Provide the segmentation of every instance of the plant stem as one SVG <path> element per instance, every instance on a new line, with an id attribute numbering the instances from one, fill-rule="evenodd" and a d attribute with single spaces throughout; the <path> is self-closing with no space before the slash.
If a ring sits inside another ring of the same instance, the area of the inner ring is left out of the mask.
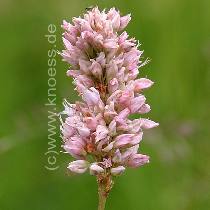
<path id="1" fill-rule="evenodd" d="M 112 183 L 111 176 L 109 176 L 103 177 L 99 176 L 97 177 L 98 187 L 98 210 L 104 210 L 105 208 L 106 201 L 110 191 L 112 187 Z"/>
<path id="2" fill-rule="evenodd" d="M 106 201 L 107 197 L 105 194 L 103 188 L 102 190 L 103 187 L 99 185 L 98 188 L 98 199 L 99 199 L 98 203 L 99 201 L 98 206 L 98 210 L 104 210 L 105 208 Z"/>

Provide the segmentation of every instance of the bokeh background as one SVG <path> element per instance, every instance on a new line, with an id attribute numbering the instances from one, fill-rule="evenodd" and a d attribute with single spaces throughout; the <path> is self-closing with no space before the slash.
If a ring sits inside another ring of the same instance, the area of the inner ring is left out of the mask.
<path id="1" fill-rule="evenodd" d="M 210 204 L 210 61 L 210 0 L 204 0 L 123 0 L 103 0 L 97 1 L 89 0 L 62 0 L 58 1 L 54 0 L 37 1 L 33 0 L 0 0 L 0 67 L 1 71 L 0 82 L 0 195 L 0 210 L 61 210 L 94 210 L 97 206 L 97 189 L 95 178 L 89 175 L 73 176 L 68 173 L 66 167 L 71 157 L 60 152 L 56 159 L 60 169 L 53 171 L 46 170 L 47 158 L 45 154 L 48 148 L 48 108 L 44 105 L 47 101 L 48 75 L 48 58 L 47 51 L 53 47 L 47 42 L 46 36 L 48 24 L 53 24 L 57 25 L 56 36 L 56 49 L 61 51 L 62 47 L 60 25 L 63 19 L 71 20 L 72 16 L 80 16 L 88 6 L 97 4 L 101 9 L 116 6 L 123 14 L 132 13 L 133 19 L 127 29 L 128 33 L 140 40 L 145 51 L 144 57 L 150 57 L 153 61 L 141 70 L 141 76 L 146 76 L 155 81 L 155 86 L 146 92 L 149 102 L 152 106 L 152 112 L 146 116 L 160 122 L 160 126 L 145 134 L 141 147 L 141 152 L 151 155 L 151 163 L 142 168 L 135 170 L 127 170 L 124 175 L 115 180 L 115 184 L 107 204 L 107 210 L 210 210 Z M 77 97 L 70 80 L 66 75 L 67 66 L 57 55 L 56 94 L 57 111 L 62 110 L 62 99 L 66 98 L 73 102 Z M 60 151 L 61 140 L 59 136 L 59 125 L 57 121 L 56 151 Z"/>

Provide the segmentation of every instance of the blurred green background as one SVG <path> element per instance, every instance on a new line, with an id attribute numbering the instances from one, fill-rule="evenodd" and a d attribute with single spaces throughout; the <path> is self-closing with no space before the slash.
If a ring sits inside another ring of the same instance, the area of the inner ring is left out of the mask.
<path id="1" fill-rule="evenodd" d="M 60 152 L 57 159 L 58 170 L 50 171 L 45 168 L 48 160 L 45 154 L 49 147 L 48 142 L 48 113 L 49 108 L 44 105 L 47 101 L 48 77 L 48 50 L 52 48 L 46 37 L 48 24 L 55 24 L 57 28 L 56 33 L 56 50 L 62 50 L 60 25 L 63 19 L 71 20 L 72 17 L 81 15 L 87 6 L 96 5 L 103 9 L 115 6 L 124 14 L 131 13 L 133 18 L 127 30 L 130 35 L 136 37 L 142 44 L 144 51 L 144 57 L 150 57 L 153 61 L 141 70 L 141 76 L 146 76 L 155 81 L 155 86 L 146 92 L 149 102 L 152 106 L 152 112 L 146 116 L 161 123 L 159 127 L 145 134 L 141 147 L 141 152 L 151 155 L 151 164 L 135 170 L 127 170 L 124 175 L 115 180 L 115 184 L 107 204 L 107 210 L 210 210 L 210 204 L 210 61 L 210 0 L 129 0 L 102 0 L 98 1 L 76 0 L 45 1 L 25 0 L 0 0 L 0 40 L 1 44 L 0 57 L 0 67 L 1 71 L 0 84 L 1 101 L 0 108 L 0 210 L 94 210 L 97 206 L 97 189 L 95 177 L 89 175 L 73 176 L 68 174 L 66 167 L 71 157 Z M 62 99 L 66 98 L 73 102 L 77 97 L 70 80 L 66 76 L 67 64 L 61 61 L 60 57 L 56 55 L 56 95 L 57 111 L 63 110 Z M 57 121 L 56 152 L 60 151 L 61 139 L 59 135 L 59 125 Z"/>

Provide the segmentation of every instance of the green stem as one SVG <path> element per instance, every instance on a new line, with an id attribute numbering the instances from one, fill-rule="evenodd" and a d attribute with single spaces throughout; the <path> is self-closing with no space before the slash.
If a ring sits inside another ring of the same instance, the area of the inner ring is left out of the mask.
<path id="1" fill-rule="evenodd" d="M 104 191 L 103 186 L 100 186 L 99 184 L 98 189 L 98 199 L 99 199 L 98 203 L 99 201 L 98 206 L 98 210 L 105 210 L 105 208 L 106 200 L 108 196 L 107 197 Z"/>
<path id="2" fill-rule="evenodd" d="M 98 210 L 105 210 L 106 201 L 112 186 L 112 181 L 110 176 L 102 177 L 98 176 L 97 178 L 98 186 Z"/>

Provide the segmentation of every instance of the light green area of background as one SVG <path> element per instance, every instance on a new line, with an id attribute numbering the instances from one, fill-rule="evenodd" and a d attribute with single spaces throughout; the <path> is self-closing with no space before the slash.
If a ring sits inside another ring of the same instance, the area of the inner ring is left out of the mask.
<path id="1" fill-rule="evenodd" d="M 128 1 L 114 0 L 89 1 L 85 0 L 36 1 L 32 0 L 0 0 L 0 41 L 1 45 L 0 56 L 0 91 L 1 95 L 0 112 L 0 210 L 96 210 L 97 202 L 96 183 L 94 177 L 89 175 L 73 176 L 68 175 L 66 167 L 71 160 L 69 156 L 61 153 L 58 157 L 57 162 L 60 168 L 52 172 L 45 169 L 47 158 L 44 154 L 47 150 L 47 109 L 44 105 L 47 101 L 47 59 L 47 52 L 51 47 L 44 35 L 48 33 L 47 28 L 50 23 L 55 24 L 57 28 L 56 34 L 57 38 L 56 47 L 58 51 L 62 49 L 60 25 L 63 19 L 71 20 L 72 16 L 77 16 L 83 13 L 85 8 L 90 5 L 99 5 L 102 9 L 114 6 L 120 9 L 122 14 L 131 13 L 133 18 L 127 30 L 130 35 L 135 37 L 142 43 L 142 47 L 145 51 L 144 57 L 150 57 L 153 61 L 140 71 L 140 76 L 146 76 L 155 81 L 155 85 L 146 94 L 153 110 L 147 116 L 161 123 L 159 128 L 145 134 L 141 147 L 141 152 L 151 155 L 151 163 L 143 168 L 128 171 L 116 181 L 107 204 L 107 210 L 210 210 L 210 110 L 210 0 L 132 0 Z M 70 80 L 65 74 L 68 67 L 57 55 L 57 91 L 57 111 L 62 110 L 62 99 L 67 98 L 73 102 L 77 97 Z M 56 151 L 60 151 L 61 140 L 57 129 Z"/>

